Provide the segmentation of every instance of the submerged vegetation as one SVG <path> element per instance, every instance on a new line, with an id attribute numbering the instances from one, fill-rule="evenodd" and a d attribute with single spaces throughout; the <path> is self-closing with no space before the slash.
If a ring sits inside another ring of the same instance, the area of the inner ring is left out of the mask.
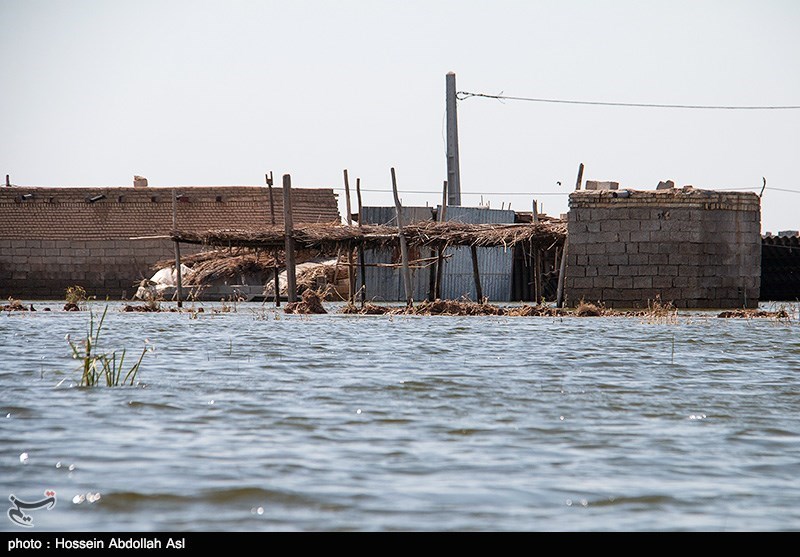
<path id="1" fill-rule="evenodd" d="M 78 343 L 73 342 L 68 335 L 66 339 L 72 350 L 73 358 L 82 362 L 80 368 L 81 374 L 80 385 L 90 387 L 102 385 L 111 386 L 133 385 L 144 357 L 148 350 L 146 344 L 136 362 L 123 375 L 126 353 L 126 349 L 123 349 L 118 359 L 116 351 L 109 353 L 100 351 L 99 347 L 101 330 L 108 310 L 107 304 L 95 328 L 95 318 L 91 310 L 87 336 Z"/>
<path id="2" fill-rule="evenodd" d="M 64 311 L 80 311 L 85 304 L 87 298 L 87 294 L 84 288 L 79 285 L 74 285 L 66 288 L 65 297 L 66 303 L 64 307 Z"/>

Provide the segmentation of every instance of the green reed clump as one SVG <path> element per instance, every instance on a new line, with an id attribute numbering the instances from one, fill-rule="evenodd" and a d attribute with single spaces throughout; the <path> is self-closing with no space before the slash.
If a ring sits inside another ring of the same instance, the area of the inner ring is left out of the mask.
<path id="1" fill-rule="evenodd" d="M 67 334 L 67 340 L 72 350 L 74 358 L 81 361 L 80 369 L 82 373 L 80 386 L 97 386 L 104 384 L 109 387 L 116 386 L 133 385 L 140 366 L 147 351 L 147 346 L 144 347 L 137 360 L 123 376 L 126 352 L 124 348 L 117 359 L 117 352 L 101 352 L 99 348 L 101 330 L 108 310 L 107 305 L 96 327 L 94 314 L 90 311 L 90 318 L 87 337 L 78 343 L 74 343 Z"/>

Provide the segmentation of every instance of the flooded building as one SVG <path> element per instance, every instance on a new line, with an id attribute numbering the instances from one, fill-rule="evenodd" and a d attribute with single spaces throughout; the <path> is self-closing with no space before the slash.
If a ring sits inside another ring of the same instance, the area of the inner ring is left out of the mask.
<path id="1" fill-rule="evenodd" d="M 133 187 L 0 187 L 0 208 L 4 222 L 0 229 L 0 295 L 4 300 L 11 296 L 35 299 L 63 299 L 66 287 L 78 284 L 84 287 L 88 294 L 103 298 L 131 298 L 137 289 L 137 280 L 151 277 L 154 263 L 174 256 L 174 246 L 167 236 L 173 228 L 173 210 L 180 229 L 198 232 L 219 229 L 260 229 L 271 224 L 274 215 L 275 224 L 283 225 L 282 188 L 273 188 L 272 197 L 266 186 L 192 186 L 172 188 L 147 187 L 145 180 L 138 177 Z M 292 193 L 292 214 L 295 223 L 340 222 L 336 193 L 331 189 L 293 188 Z M 187 253 L 201 248 L 189 246 Z"/>
<path id="2" fill-rule="evenodd" d="M 700 190 L 689 186 L 682 188 L 663 188 L 651 191 L 608 189 L 572 192 L 569 199 L 568 240 L 565 281 L 565 298 L 570 306 L 582 301 L 603 303 L 608 307 L 643 308 L 655 300 L 672 303 L 679 308 L 754 308 L 759 302 L 761 269 L 760 198 L 756 193 Z"/>
<path id="3" fill-rule="evenodd" d="M 762 239 L 762 258 L 761 301 L 776 301 L 795 302 L 800 300 L 800 231 L 792 230 L 778 232 L 776 236 L 767 232 Z"/>

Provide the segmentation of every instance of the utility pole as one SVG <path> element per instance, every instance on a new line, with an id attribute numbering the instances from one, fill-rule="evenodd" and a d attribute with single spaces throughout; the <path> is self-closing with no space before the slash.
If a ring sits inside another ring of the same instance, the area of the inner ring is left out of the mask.
<path id="1" fill-rule="evenodd" d="M 446 99 L 447 133 L 447 159 L 448 205 L 453 206 L 461 206 L 460 170 L 459 165 L 457 118 L 456 77 L 454 72 L 449 72 L 446 76 Z"/>

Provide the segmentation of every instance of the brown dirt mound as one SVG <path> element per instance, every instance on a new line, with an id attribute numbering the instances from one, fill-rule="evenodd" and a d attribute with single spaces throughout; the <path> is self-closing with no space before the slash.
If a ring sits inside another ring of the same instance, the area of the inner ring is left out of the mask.
<path id="1" fill-rule="evenodd" d="M 768 318 L 789 319 L 789 314 L 783 309 L 774 312 L 752 309 L 736 309 L 738 310 L 723 311 L 716 317 L 723 318 Z"/>
<path id="2" fill-rule="evenodd" d="M 543 305 L 537 305 L 533 306 L 529 305 L 523 305 L 519 307 L 509 308 L 506 309 L 506 315 L 511 316 L 518 316 L 522 317 L 533 316 L 552 317 L 569 315 L 568 310 L 550 307 Z"/>
<path id="3" fill-rule="evenodd" d="M 395 308 L 384 306 L 380 306 L 369 303 L 365 303 L 363 308 L 357 306 L 351 303 L 349 303 L 340 310 L 340 313 L 345 314 L 377 315 L 391 313 Z"/>
<path id="4" fill-rule="evenodd" d="M 322 304 L 323 296 L 314 290 L 308 289 L 303 292 L 301 301 L 288 303 L 284 308 L 284 312 L 288 314 L 325 314 L 327 313 Z"/>
<path id="5" fill-rule="evenodd" d="M 122 311 L 127 312 L 160 312 L 160 309 L 152 306 L 142 305 L 127 305 L 127 304 L 123 307 Z"/>
<path id="6" fill-rule="evenodd" d="M 354 305 L 350 304 L 341 309 L 339 313 L 352 314 L 429 315 L 469 316 L 490 315 L 521 317 L 594 317 L 598 316 L 607 317 L 663 317 L 674 316 L 677 311 L 670 303 L 665 304 L 658 302 L 651 304 L 647 310 L 629 311 L 620 311 L 607 308 L 604 305 L 582 302 L 573 310 L 564 308 L 557 308 L 541 304 L 533 305 L 523 305 L 516 307 L 501 307 L 485 303 L 481 304 L 469 301 L 443 300 L 437 300 L 433 302 L 423 301 L 412 307 L 379 306 L 367 303 L 364 308 L 359 308 Z"/>
<path id="7" fill-rule="evenodd" d="M 581 317 L 586 317 L 603 316 L 603 308 L 594 304 L 581 301 L 578 305 L 575 310 L 575 315 Z"/>
<path id="8" fill-rule="evenodd" d="M 505 315 L 505 309 L 492 305 L 466 301 L 448 300 L 436 300 L 432 302 L 428 301 L 424 301 L 413 307 L 401 307 L 392 312 L 393 314 L 404 315 L 446 315 L 450 316 L 499 315 Z"/>
<path id="9" fill-rule="evenodd" d="M 36 311 L 31 304 L 29 308 L 23 305 L 20 300 L 9 298 L 9 304 L 0 307 L 3 311 Z"/>

